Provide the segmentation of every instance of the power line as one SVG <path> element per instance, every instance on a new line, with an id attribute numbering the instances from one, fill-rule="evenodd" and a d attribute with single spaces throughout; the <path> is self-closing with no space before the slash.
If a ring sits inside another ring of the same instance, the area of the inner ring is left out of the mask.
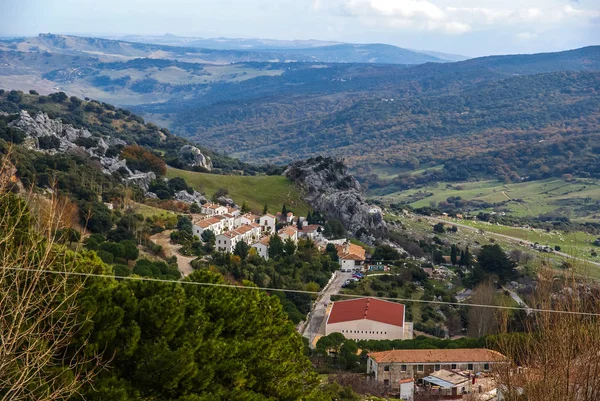
<path id="1" fill-rule="evenodd" d="M 180 284 L 213 287 L 267 291 L 273 292 L 277 291 L 291 293 L 298 293 L 319 296 L 320 292 L 301 290 L 285 289 L 218 283 L 210 283 L 182 280 L 168 280 L 148 277 L 132 276 L 117 276 L 102 274 L 78 272 L 72 272 L 38 269 L 31 269 L 15 267 L 3 267 L 3 269 L 17 271 L 31 272 L 64 275 L 124 280 L 137 281 L 156 282 L 170 284 Z M 600 317 L 600 313 L 577 312 L 524 307 L 520 307 L 480 304 L 470 304 L 454 302 L 387 297 L 369 296 L 339 293 L 334 295 L 350 298 L 364 298 L 366 297 L 389 301 L 396 301 L 443 305 L 478 307 L 482 308 L 511 310 L 531 312 L 564 314 L 571 315 L 589 316 Z"/>

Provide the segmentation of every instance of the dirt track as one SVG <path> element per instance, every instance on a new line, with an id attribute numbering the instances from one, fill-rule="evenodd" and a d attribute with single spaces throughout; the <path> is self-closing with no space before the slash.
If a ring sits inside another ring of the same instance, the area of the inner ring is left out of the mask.
<path id="1" fill-rule="evenodd" d="M 167 230 L 160 233 L 157 233 L 149 238 L 156 244 L 162 246 L 166 256 L 168 257 L 175 256 L 177 259 L 178 269 L 184 277 L 188 276 L 190 274 L 194 271 L 190 263 L 196 257 L 190 257 L 181 255 L 178 251 L 182 246 L 177 244 L 172 244 L 170 241 L 170 236 L 171 230 Z"/>

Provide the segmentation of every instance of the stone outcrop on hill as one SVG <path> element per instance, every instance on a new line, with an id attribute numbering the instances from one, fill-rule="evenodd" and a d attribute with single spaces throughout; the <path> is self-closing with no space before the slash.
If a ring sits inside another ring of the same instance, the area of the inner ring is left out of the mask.
<path id="1" fill-rule="evenodd" d="M 205 169 L 210 171 L 213 167 L 211 159 L 203 154 L 200 149 L 191 145 L 183 145 L 179 151 L 178 160 L 183 164 L 192 167 L 201 167 Z"/>
<path id="2" fill-rule="evenodd" d="M 373 213 L 372 209 L 363 198 L 364 192 L 357 180 L 349 174 L 346 167 L 342 161 L 330 158 L 319 157 L 297 162 L 289 166 L 284 175 L 296 183 L 304 192 L 305 199 L 314 209 L 326 214 L 330 218 L 338 219 L 348 230 L 355 234 L 362 229 L 369 231 L 385 231 L 387 228 L 380 212 Z"/>
<path id="3" fill-rule="evenodd" d="M 126 183 L 140 186 L 143 191 L 147 192 L 151 182 L 157 178 L 153 172 L 132 171 L 127 165 L 126 161 L 115 156 L 107 156 L 106 152 L 112 146 L 123 146 L 127 143 L 119 138 L 94 136 L 86 129 L 78 129 L 69 124 L 65 124 L 60 120 L 51 118 L 45 113 L 39 113 L 34 116 L 29 115 L 28 111 L 22 110 L 17 118 L 8 125 L 21 131 L 26 135 L 25 145 L 33 150 L 50 154 L 55 154 L 78 150 L 84 150 L 91 158 L 99 161 L 105 174 L 112 174 L 118 171 Z"/>
<path id="4" fill-rule="evenodd" d="M 207 198 L 200 193 L 194 190 L 192 194 L 191 194 L 184 190 L 180 190 L 182 191 L 176 192 L 174 196 L 176 200 L 186 203 L 190 204 L 195 203 L 199 205 L 203 204 L 207 202 Z"/>

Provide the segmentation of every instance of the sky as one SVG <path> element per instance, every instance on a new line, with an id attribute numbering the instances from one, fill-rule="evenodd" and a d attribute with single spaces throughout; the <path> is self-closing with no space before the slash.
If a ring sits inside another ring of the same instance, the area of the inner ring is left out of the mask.
<path id="1" fill-rule="evenodd" d="M 473 56 L 556 51 L 600 44 L 600 0 L 211 0 L 0 0 L 0 35 L 36 35 L 41 32 L 62 33 L 85 35 L 161 35 L 169 33 L 181 36 L 287 39 L 314 39 L 358 43 L 386 43 L 406 48 L 438 51 Z"/>

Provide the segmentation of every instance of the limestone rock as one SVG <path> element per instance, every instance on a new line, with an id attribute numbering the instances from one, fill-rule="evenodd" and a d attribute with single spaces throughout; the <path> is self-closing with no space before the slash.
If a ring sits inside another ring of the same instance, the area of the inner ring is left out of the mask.
<path id="1" fill-rule="evenodd" d="M 179 150 L 178 159 L 179 161 L 184 164 L 191 167 L 201 167 L 207 170 L 212 170 L 212 163 L 211 159 L 203 154 L 198 148 L 191 145 L 185 145 Z"/>
<path id="2" fill-rule="evenodd" d="M 320 156 L 292 164 L 283 174 L 296 183 L 304 192 L 304 198 L 314 209 L 332 218 L 338 219 L 350 232 L 355 233 L 362 229 L 370 231 L 386 231 L 387 227 L 381 214 L 372 210 L 363 197 L 364 191 L 356 179 L 350 175 L 342 161 Z"/>
<path id="3" fill-rule="evenodd" d="M 129 185 L 136 185 L 140 187 L 146 194 L 152 181 L 156 179 L 156 175 L 152 172 L 147 173 L 138 173 L 131 175 L 128 177 L 124 178 L 125 182 Z"/>
<path id="4" fill-rule="evenodd" d="M 183 190 L 182 191 L 176 192 L 174 196 L 176 200 L 189 204 L 196 203 L 200 205 L 207 202 L 207 199 L 200 193 L 194 190 L 192 194 L 189 194 L 187 191 Z"/>

